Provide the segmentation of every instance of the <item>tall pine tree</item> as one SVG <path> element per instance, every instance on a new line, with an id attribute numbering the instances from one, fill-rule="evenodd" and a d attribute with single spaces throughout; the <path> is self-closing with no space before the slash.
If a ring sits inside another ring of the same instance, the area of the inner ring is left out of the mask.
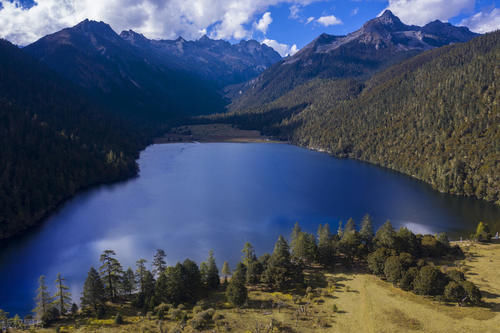
<path id="1" fill-rule="evenodd" d="M 63 284 L 65 280 L 59 272 L 55 281 L 56 287 L 56 292 L 54 296 L 54 305 L 57 306 L 61 315 L 65 314 L 72 306 L 72 302 L 71 293 L 68 291 L 69 287 Z"/>
<path id="2" fill-rule="evenodd" d="M 81 300 L 81 304 L 82 308 L 91 308 L 97 316 L 99 311 L 99 307 L 104 305 L 105 297 L 105 288 L 103 283 L 96 269 L 91 267 L 89 271 L 86 279 L 84 285 Z"/>
<path id="3" fill-rule="evenodd" d="M 118 290 L 122 275 L 123 274 L 122 267 L 118 260 L 114 257 L 117 254 L 112 250 L 106 250 L 101 254 L 100 259 L 101 264 L 100 270 L 101 276 L 105 284 L 106 289 L 108 296 L 114 301 L 118 295 Z"/>

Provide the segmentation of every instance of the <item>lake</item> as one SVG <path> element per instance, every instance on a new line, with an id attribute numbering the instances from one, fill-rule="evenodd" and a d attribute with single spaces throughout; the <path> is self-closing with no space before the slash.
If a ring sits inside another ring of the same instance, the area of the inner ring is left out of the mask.
<path id="1" fill-rule="evenodd" d="M 51 288 L 58 272 L 66 278 L 75 300 L 79 301 L 82 284 L 90 266 L 99 267 L 99 254 L 105 249 L 114 249 L 124 267 L 132 266 L 139 257 L 150 260 L 157 247 L 166 250 L 168 264 L 173 264 L 188 257 L 198 262 L 204 261 L 210 249 L 214 250 L 219 267 L 227 259 L 233 268 L 240 257 L 243 244 L 248 241 L 254 245 L 258 255 L 272 251 L 274 243 L 280 234 L 288 236 L 296 220 L 305 231 L 315 232 L 319 223 L 329 223 L 332 231 L 336 231 L 339 220 L 346 221 L 350 216 L 359 222 L 365 213 L 372 215 L 376 228 L 389 218 L 395 227 L 406 226 L 417 233 L 433 233 L 445 231 L 456 238 L 469 235 L 479 220 L 490 223 L 494 232 L 500 229 L 500 208 L 487 202 L 438 193 L 426 184 L 395 172 L 357 161 L 336 159 L 324 154 L 285 144 L 180 143 L 149 146 L 140 156 L 140 176 L 119 184 L 104 186 L 83 193 L 68 202 L 41 225 L 25 235 L 0 245 L 0 308 L 14 314 L 25 315 L 33 309 L 38 277 L 44 273 Z"/>

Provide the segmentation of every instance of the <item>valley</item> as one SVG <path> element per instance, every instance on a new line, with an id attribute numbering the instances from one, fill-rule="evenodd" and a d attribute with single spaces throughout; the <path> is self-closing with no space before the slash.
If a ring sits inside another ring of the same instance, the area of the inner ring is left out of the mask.
<path id="1" fill-rule="evenodd" d="M 500 93 L 499 88 L 500 30 L 478 30 L 474 20 L 452 21 L 436 19 L 416 21 L 403 13 L 406 23 L 393 13 L 392 3 L 367 20 L 355 22 L 358 9 L 351 11 L 350 21 L 328 16 L 299 17 L 310 2 L 292 3 L 274 21 L 288 16 L 287 39 L 296 25 L 316 34 L 298 47 L 267 38 L 272 12 L 255 21 L 242 10 L 237 13 L 244 22 L 231 34 L 233 18 L 205 19 L 201 3 L 195 18 L 180 15 L 179 25 L 190 25 L 189 30 L 170 30 L 168 19 L 160 31 L 142 24 L 164 9 L 152 4 L 148 14 L 129 26 L 101 21 L 98 15 L 64 21 L 23 45 L 0 39 L 0 331 L 7 322 L 11 331 L 70 332 L 496 332 L 500 323 L 500 275 L 496 267 L 500 259 Z M 48 4 L 15 2 L 0 2 L 0 18 L 9 9 L 21 16 Z M 22 327 L 21 316 L 39 327 Z M 21 35 L 8 34 L 15 41 Z"/>

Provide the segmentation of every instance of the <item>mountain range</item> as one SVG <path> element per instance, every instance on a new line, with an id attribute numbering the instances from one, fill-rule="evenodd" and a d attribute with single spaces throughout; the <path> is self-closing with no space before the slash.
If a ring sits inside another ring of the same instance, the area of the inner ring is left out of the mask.
<path id="1" fill-rule="evenodd" d="M 454 43 L 466 42 L 478 35 L 464 27 L 457 27 L 438 21 L 431 22 L 423 27 L 405 24 L 390 11 L 386 10 L 382 15 L 367 22 L 358 30 L 345 36 L 337 36 L 322 34 L 295 54 L 275 64 L 255 79 L 234 88 L 229 94 L 234 99 L 230 110 L 241 110 L 251 108 L 276 99 L 300 85 L 314 78 L 366 78 L 376 72 L 430 49 Z"/>

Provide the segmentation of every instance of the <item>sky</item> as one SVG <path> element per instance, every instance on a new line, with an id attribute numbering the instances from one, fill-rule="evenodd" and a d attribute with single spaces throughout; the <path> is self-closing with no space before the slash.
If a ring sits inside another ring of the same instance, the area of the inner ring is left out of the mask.
<path id="1" fill-rule="evenodd" d="M 224 39 L 234 43 L 242 39 L 255 39 L 272 47 L 283 56 L 294 53 L 322 33 L 345 35 L 360 28 L 364 22 L 377 16 L 386 9 L 390 9 L 406 24 L 423 25 L 437 19 L 457 25 L 464 25 L 476 32 L 483 33 L 500 29 L 500 0 L 97 0 L 0 0 L 0 38 L 4 38 L 18 45 L 27 45 L 46 35 L 74 25 L 87 18 L 108 23 L 118 33 L 125 30 L 131 29 L 153 39 L 174 39 L 180 36 L 189 40 L 195 40 L 206 34 L 213 39 Z"/>

